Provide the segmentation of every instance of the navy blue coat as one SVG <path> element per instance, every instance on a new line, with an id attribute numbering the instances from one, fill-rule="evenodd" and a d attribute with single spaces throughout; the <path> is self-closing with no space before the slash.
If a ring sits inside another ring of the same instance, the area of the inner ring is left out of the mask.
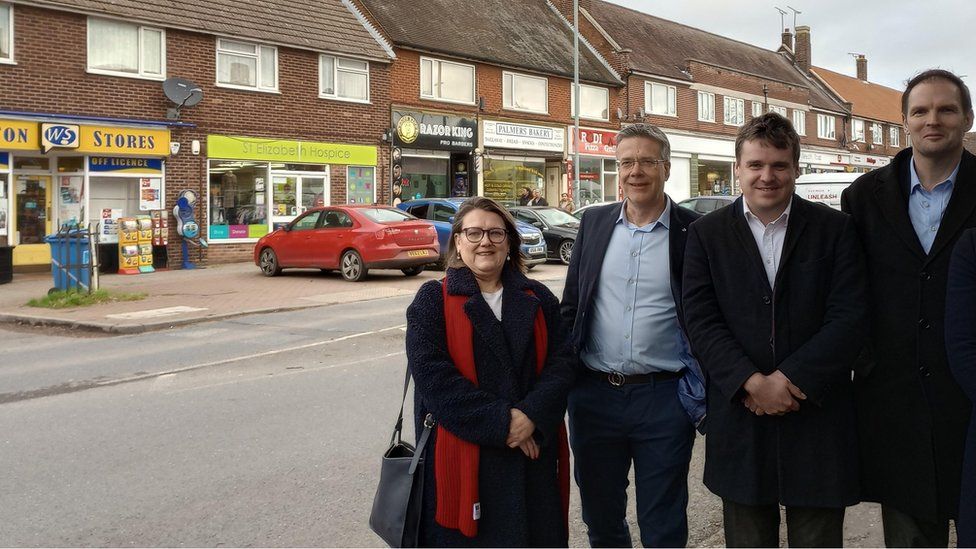
<path id="1" fill-rule="evenodd" d="M 438 280 L 423 284 L 407 311 L 406 353 L 415 384 L 415 417 L 417 432 L 422 431 L 422 420 L 428 412 L 448 431 L 480 446 L 479 484 L 481 511 L 477 536 L 473 539 L 435 524 L 436 496 L 434 469 L 436 435 L 427 446 L 423 509 L 420 546 L 566 546 L 569 538 L 564 526 L 556 468 L 558 428 L 564 419 L 567 394 L 574 378 L 568 338 L 561 324 L 558 301 L 545 286 L 506 266 L 503 272 L 502 322 L 497 320 L 482 295 L 473 274 L 466 268 L 447 270 L 448 293 L 470 297 L 463 307 L 473 326 L 473 348 L 478 378 L 477 387 L 460 374 L 449 355 L 446 339 L 442 286 Z M 532 461 L 519 450 L 506 447 L 512 407 L 522 410 L 536 425 L 536 439 L 541 445 L 540 458 Z M 535 373 L 534 319 L 541 306 L 548 328 L 548 357 L 541 375 Z"/>
<path id="2" fill-rule="evenodd" d="M 949 268 L 946 302 L 946 344 L 948 361 L 955 379 L 971 401 L 976 403 L 976 229 L 970 229 L 963 233 L 954 249 Z M 959 547 L 976 547 L 976 406 L 971 415 L 962 470 L 962 483 L 957 530 Z"/>

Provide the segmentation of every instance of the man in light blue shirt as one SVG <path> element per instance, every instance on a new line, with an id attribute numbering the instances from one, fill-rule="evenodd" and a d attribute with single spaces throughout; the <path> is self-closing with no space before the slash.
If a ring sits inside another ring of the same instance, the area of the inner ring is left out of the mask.
<path id="1" fill-rule="evenodd" d="M 910 167 L 910 188 L 908 210 L 913 227 L 926 254 L 930 252 L 947 206 L 951 197 L 959 169 L 958 162 L 948 178 L 938 182 L 932 187 L 928 189 L 923 185 L 916 170 L 914 155 Z"/>

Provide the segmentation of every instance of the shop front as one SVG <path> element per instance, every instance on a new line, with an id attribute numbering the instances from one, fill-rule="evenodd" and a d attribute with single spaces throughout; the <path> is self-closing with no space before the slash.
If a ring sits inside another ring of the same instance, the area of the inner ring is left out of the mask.
<path id="1" fill-rule="evenodd" d="M 55 232 L 63 225 L 86 225 L 90 223 L 104 223 L 105 213 L 115 218 L 145 214 L 164 208 L 165 177 L 164 158 L 170 154 L 170 133 L 168 128 L 94 125 L 30 120 L 0 120 L 0 244 L 14 245 L 13 266 L 48 265 L 51 260 L 49 245 L 44 242 L 44 237 Z"/>
<path id="2" fill-rule="evenodd" d="M 801 149 L 799 164 L 801 174 L 843 172 L 851 170 L 851 154 L 839 153 L 831 151 L 820 151 Z"/>
<path id="3" fill-rule="evenodd" d="M 577 207 L 600 202 L 613 202 L 621 199 L 616 164 L 616 132 L 606 130 L 579 128 L 579 154 L 580 158 L 579 177 L 579 188 L 573 188 L 573 159 L 576 152 L 573 125 L 566 128 L 569 138 L 569 159 L 567 171 L 569 178 L 568 191 Z"/>
<path id="4" fill-rule="evenodd" d="M 428 198 L 466 197 L 476 195 L 473 154 L 478 142 L 476 119 L 444 113 L 393 108 L 392 114 L 391 197 L 394 204 L 411 199 Z"/>
<path id="5" fill-rule="evenodd" d="M 850 155 L 852 168 L 850 171 L 857 173 L 866 173 L 875 169 L 887 166 L 891 161 L 891 157 L 859 154 L 854 153 Z"/>
<path id="6" fill-rule="evenodd" d="M 483 195 L 506 204 L 516 204 L 522 187 L 540 191 L 550 205 L 558 204 L 560 192 L 564 187 L 562 167 L 566 152 L 566 127 L 546 126 L 484 119 L 482 129 L 483 143 L 485 154 L 483 160 Z"/>
<path id="7" fill-rule="evenodd" d="M 675 201 L 680 201 L 694 196 L 735 195 L 740 192 L 735 179 L 734 164 L 735 164 L 734 139 L 718 139 L 674 133 L 666 130 L 671 147 L 671 165 L 670 176 L 665 186 L 666 193 Z"/>
<path id="8" fill-rule="evenodd" d="M 370 204 L 376 201 L 376 178 L 377 148 L 371 146 L 216 135 L 207 137 L 208 173 L 208 229 L 206 233 L 211 244 L 232 243 L 249 243 L 289 222 L 309 208 L 337 204 Z"/>

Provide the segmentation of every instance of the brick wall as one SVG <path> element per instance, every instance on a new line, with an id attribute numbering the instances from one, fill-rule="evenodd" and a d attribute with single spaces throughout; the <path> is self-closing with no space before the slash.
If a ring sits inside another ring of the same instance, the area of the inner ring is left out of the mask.
<path id="1" fill-rule="evenodd" d="M 179 192 L 190 187 L 206 198 L 206 135 L 225 134 L 378 146 L 379 155 L 377 168 L 378 202 L 389 202 L 389 188 L 382 183 L 389 180 L 389 147 L 381 142 L 382 132 L 389 126 L 391 77 L 389 65 L 370 62 L 370 105 L 318 98 L 318 53 L 282 47 L 278 48 L 279 93 L 253 92 L 216 87 L 216 38 L 211 35 L 166 29 L 166 76 L 187 78 L 203 88 L 205 99 L 197 106 L 184 109 L 181 121 L 197 125 L 193 128 L 173 128 L 172 139 L 183 144 L 179 154 L 166 159 L 166 207 L 171 209 Z M 83 15 L 19 5 L 15 5 L 15 65 L 0 65 L 0 105 L 9 110 L 162 121 L 169 106 L 158 81 L 86 73 L 87 45 L 87 20 Z M 249 260 L 253 244 L 215 244 L 203 253 L 209 262 Z M 332 202 L 345 201 L 345 166 L 333 165 L 330 171 Z M 179 242 L 171 219 L 169 256 L 171 265 L 177 266 L 181 260 Z M 200 140 L 202 148 L 200 156 L 190 154 L 190 141 Z M 195 217 L 204 225 L 206 212 L 198 210 Z"/>

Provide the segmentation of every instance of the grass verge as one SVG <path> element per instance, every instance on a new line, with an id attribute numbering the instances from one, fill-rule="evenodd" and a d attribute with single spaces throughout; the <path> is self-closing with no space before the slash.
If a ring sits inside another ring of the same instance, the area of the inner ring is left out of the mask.
<path id="1" fill-rule="evenodd" d="M 33 307 L 59 309 L 88 306 L 103 303 L 126 301 L 137 301 L 146 298 L 146 293 L 111 293 L 104 289 L 100 289 L 91 293 L 81 292 L 72 290 L 53 292 L 46 296 L 29 300 L 27 305 Z"/>

